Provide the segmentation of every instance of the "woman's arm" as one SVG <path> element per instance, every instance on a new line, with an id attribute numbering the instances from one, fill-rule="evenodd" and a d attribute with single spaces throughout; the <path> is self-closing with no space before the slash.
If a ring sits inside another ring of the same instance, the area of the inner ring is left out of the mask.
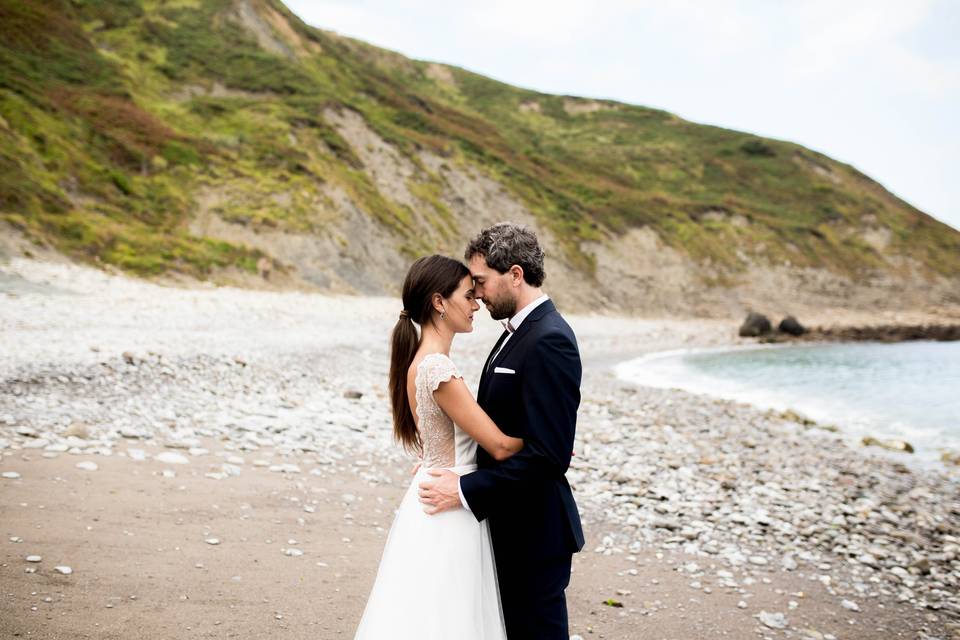
<path id="1" fill-rule="evenodd" d="M 523 446 L 523 440 L 505 435 L 478 404 L 462 379 L 455 377 L 440 384 L 434 394 L 437 403 L 444 412 L 485 450 L 498 461 L 505 460 L 519 451 Z"/>

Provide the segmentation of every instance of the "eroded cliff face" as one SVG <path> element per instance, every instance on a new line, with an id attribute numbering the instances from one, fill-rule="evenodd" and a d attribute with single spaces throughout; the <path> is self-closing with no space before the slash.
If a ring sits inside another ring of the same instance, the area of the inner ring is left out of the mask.
<path id="1" fill-rule="evenodd" d="M 856 280 L 826 269 L 757 263 L 748 258 L 749 267 L 733 271 L 701 262 L 664 243 L 655 230 L 647 226 L 607 235 L 602 241 L 582 243 L 582 250 L 595 259 L 595 272 L 586 273 L 565 261 L 559 243 L 549 229 L 544 229 L 530 210 L 501 184 L 478 168 L 423 150 L 414 163 L 371 129 L 360 114 L 347 109 L 326 109 L 323 116 L 361 159 L 364 170 L 383 197 L 410 210 L 419 236 L 437 252 L 460 258 L 468 240 L 482 228 L 503 220 L 536 228 L 547 255 L 547 290 L 563 307 L 573 310 L 618 313 L 735 317 L 755 307 L 786 313 L 819 313 L 832 308 L 893 310 L 898 308 L 931 310 L 960 304 L 960 291 L 950 279 L 932 276 L 918 263 L 900 258 L 896 276 L 879 270 Z M 190 227 L 194 234 L 253 245 L 289 268 L 291 277 L 277 282 L 336 292 L 395 296 L 412 257 L 405 249 L 406 240 L 373 221 L 345 191 L 329 184 L 324 189 L 328 211 L 317 211 L 330 222 L 322 233 L 310 234 L 264 229 L 226 221 L 212 212 L 218 198 L 215 190 L 200 195 L 197 215 Z M 435 199 L 418 198 L 410 186 L 440 183 Z M 880 243 L 890 234 L 876 230 L 870 239 Z M 437 226 L 437 202 L 448 216 Z M 733 220 L 733 224 L 750 224 L 743 218 Z"/>

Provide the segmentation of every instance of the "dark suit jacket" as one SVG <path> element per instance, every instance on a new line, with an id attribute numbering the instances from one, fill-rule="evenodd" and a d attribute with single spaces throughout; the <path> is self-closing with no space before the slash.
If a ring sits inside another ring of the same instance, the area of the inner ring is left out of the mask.
<path id="1" fill-rule="evenodd" d="M 582 371 L 575 334 L 549 299 L 530 313 L 494 360 L 490 360 L 507 336 L 506 331 L 492 351 L 480 380 L 478 402 L 504 433 L 525 439 L 523 450 L 499 464 L 481 448 L 478 452 L 478 471 L 460 477 L 460 485 L 463 496 L 478 520 L 489 519 L 494 550 L 499 562 L 507 556 L 535 559 L 568 555 L 582 549 L 584 541 L 579 514 L 565 474 L 572 455 Z M 515 373 L 495 373 L 495 367 L 513 369 Z"/>

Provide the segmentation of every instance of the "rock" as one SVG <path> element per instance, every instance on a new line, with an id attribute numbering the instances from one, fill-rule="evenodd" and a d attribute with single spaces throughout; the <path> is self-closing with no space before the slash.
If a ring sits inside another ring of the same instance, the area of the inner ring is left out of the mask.
<path id="1" fill-rule="evenodd" d="M 844 609 L 856 612 L 860 612 L 861 610 L 858 604 L 850 600 L 845 599 L 841 601 L 841 605 Z"/>
<path id="2" fill-rule="evenodd" d="M 914 447 L 906 441 L 893 439 L 889 440 L 882 440 L 869 436 L 862 437 L 862 446 L 875 446 L 884 448 L 893 451 L 909 453 L 914 453 Z"/>
<path id="3" fill-rule="evenodd" d="M 65 575 L 69 575 L 73 573 L 73 569 L 71 567 L 62 565 L 54 567 L 54 570 L 60 573 Z"/>
<path id="4" fill-rule="evenodd" d="M 352 399 L 356 400 L 362 398 L 364 394 L 357 390 L 348 390 L 343 393 L 343 397 L 347 399 Z"/>
<path id="5" fill-rule="evenodd" d="M 169 451 L 165 451 L 156 455 L 154 459 L 161 463 L 170 464 L 188 464 L 189 460 L 187 457 L 180 453 Z"/>
<path id="6" fill-rule="evenodd" d="M 772 328 L 770 320 L 764 315 L 751 311 L 740 327 L 738 332 L 740 337 L 757 337 L 771 332 Z"/>
<path id="7" fill-rule="evenodd" d="M 270 471 L 275 472 L 297 474 L 301 473 L 299 466 L 291 463 L 286 463 L 282 464 L 271 465 L 269 468 Z"/>
<path id="8" fill-rule="evenodd" d="M 29 555 L 24 558 L 28 562 L 38 563 L 42 561 L 42 557 L 39 555 Z"/>
<path id="9" fill-rule="evenodd" d="M 76 464 L 76 468 L 83 470 L 90 471 L 94 471 L 98 470 L 98 466 L 95 462 L 89 461 L 84 461 Z"/>
<path id="10" fill-rule="evenodd" d="M 122 352 L 122 357 L 128 365 L 137 365 L 137 357 L 133 353 L 129 351 Z"/>
<path id="11" fill-rule="evenodd" d="M 781 565 L 785 570 L 789 571 L 793 571 L 797 569 L 798 565 L 796 561 L 792 555 L 786 555 L 781 561 Z"/>
<path id="12" fill-rule="evenodd" d="M 212 545 L 217 545 L 221 544 L 219 539 L 214 537 L 211 537 L 204 540 L 207 544 Z"/>
<path id="13" fill-rule="evenodd" d="M 761 623 L 770 628 L 775 629 L 784 629 L 788 626 L 788 622 L 783 613 L 770 613 L 762 610 L 758 616 Z"/>
<path id="14" fill-rule="evenodd" d="M 778 326 L 780 332 L 795 336 L 803 335 L 807 330 L 794 316 L 790 315 L 782 319 Z"/>
<path id="15" fill-rule="evenodd" d="M 284 552 L 285 555 L 293 557 L 297 557 L 302 556 L 304 552 L 302 550 L 295 548 L 287 548 Z"/>
<path id="16" fill-rule="evenodd" d="M 62 432 L 63 437 L 73 437 L 83 439 L 85 440 L 90 438 L 89 426 L 84 423 L 80 422 L 75 422 Z"/>
<path id="17" fill-rule="evenodd" d="M 22 477 L 18 472 L 10 471 L 6 471 L 1 474 L 3 478 L 10 479 L 18 479 Z"/>
<path id="18" fill-rule="evenodd" d="M 944 451 L 941 454 L 941 459 L 944 463 L 953 465 L 960 466 L 960 452 Z"/>

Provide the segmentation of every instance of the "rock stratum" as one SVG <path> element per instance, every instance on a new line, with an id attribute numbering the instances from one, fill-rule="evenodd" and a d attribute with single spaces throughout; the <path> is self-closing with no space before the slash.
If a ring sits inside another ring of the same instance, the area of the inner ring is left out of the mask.
<path id="1" fill-rule="evenodd" d="M 960 232 L 915 209 L 854 168 L 793 143 L 688 122 L 668 112 L 610 101 L 544 94 L 510 86 L 452 66 L 415 60 L 305 24 L 276 0 L 213 0 L 202 2 L 0 0 L 0 223 L 1 247 L 26 255 L 48 249 L 82 261 L 150 277 L 189 277 L 249 286 L 306 287 L 332 292 L 395 295 L 410 259 L 429 252 L 459 255 L 467 238 L 489 223 L 508 219 L 536 227 L 547 249 L 549 293 L 567 308 L 655 314 L 738 315 L 748 308 L 764 307 L 802 314 L 808 308 L 943 310 L 960 306 Z"/>

